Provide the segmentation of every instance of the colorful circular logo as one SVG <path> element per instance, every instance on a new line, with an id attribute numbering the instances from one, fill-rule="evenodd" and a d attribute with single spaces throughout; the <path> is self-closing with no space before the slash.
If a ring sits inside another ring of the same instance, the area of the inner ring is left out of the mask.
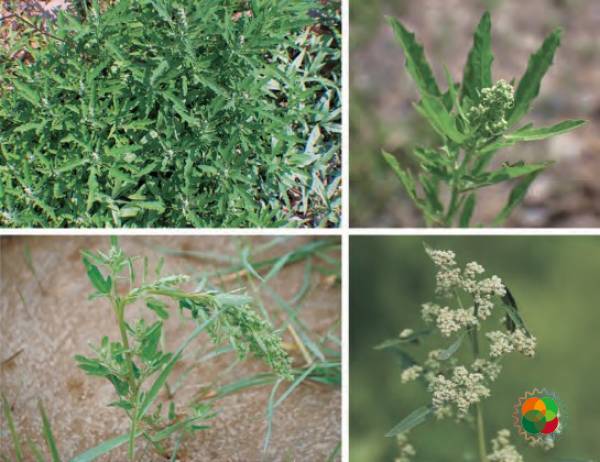
<path id="1" fill-rule="evenodd" d="M 563 416 L 561 412 L 561 405 L 556 394 L 543 389 L 535 389 L 531 392 L 527 392 L 524 396 L 520 398 L 518 403 L 515 407 L 514 417 L 515 425 L 518 429 L 520 434 L 529 440 L 546 439 L 550 438 L 555 440 L 560 434 L 563 427 Z"/>

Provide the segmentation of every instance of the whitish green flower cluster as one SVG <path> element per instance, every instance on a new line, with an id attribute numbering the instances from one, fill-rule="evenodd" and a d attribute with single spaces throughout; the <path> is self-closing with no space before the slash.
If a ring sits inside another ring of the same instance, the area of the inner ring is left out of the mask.
<path id="1" fill-rule="evenodd" d="M 427 252 L 437 268 L 436 279 L 436 294 L 449 299 L 455 298 L 458 291 L 462 291 L 471 296 L 474 304 L 468 308 L 452 309 L 429 303 L 423 305 L 422 317 L 427 322 L 435 322 L 443 335 L 448 336 L 462 329 L 478 324 L 478 320 L 485 320 L 491 315 L 494 305 L 493 297 L 503 297 L 506 293 L 506 289 L 500 278 L 494 275 L 485 279 L 480 276 L 486 271 L 481 265 L 475 262 L 469 262 L 463 270 L 457 265 L 455 253 L 451 251 L 439 250 L 434 250 L 427 248 Z"/>
<path id="2" fill-rule="evenodd" d="M 555 440 L 550 436 L 548 435 L 542 438 L 537 438 L 530 440 L 529 441 L 529 445 L 532 447 L 538 447 L 544 450 L 544 451 L 548 451 L 554 448 L 555 444 Z"/>
<path id="3" fill-rule="evenodd" d="M 402 371 L 401 378 L 401 382 L 404 383 L 410 382 L 415 380 L 419 378 L 423 372 L 423 368 L 421 366 L 417 365 L 413 365 L 413 366 L 407 368 Z"/>
<path id="4" fill-rule="evenodd" d="M 485 377 L 482 373 L 469 371 L 465 366 L 459 366 L 454 368 L 452 375 L 448 378 L 443 375 L 438 375 L 429 383 L 429 389 L 432 394 L 432 404 L 434 408 L 434 412 L 438 418 L 450 416 L 456 413 L 457 419 L 462 419 L 467 416 L 471 405 L 479 402 L 490 395 L 490 390 L 485 384 Z"/>
<path id="5" fill-rule="evenodd" d="M 487 333 L 486 336 L 490 341 L 490 356 L 493 358 L 498 358 L 506 354 L 516 351 L 532 358 L 535 354 L 536 342 L 536 338 L 532 336 L 528 336 L 522 329 L 516 329 L 513 333 L 508 333 L 501 331 L 495 331 Z"/>
<path id="6" fill-rule="evenodd" d="M 473 134 L 473 138 L 478 139 L 487 139 L 501 134 L 508 129 L 507 115 L 514 105 L 514 87 L 504 80 L 500 80 L 491 87 L 482 89 L 479 102 L 475 105 L 471 107 L 467 115 Z"/>
<path id="7" fill-rule="evenodd" d="M 400 334 L 399 333 L 399 338 L 401 338 L 401 339 L 410 337 L 415 332 L 411 329 L 407 328 L 407 329 L 402 330 Z"/>
<path id="8" fill-rule="evenodd" d="M 439 308 L 436 321 L 437 326 L 442 334 L 447 337 L 454 333 L 459 331 L 463 328 L 478 324 L 478 320 L 474 315 L 472 309 L 451 309 L 447 307 Z"/>
<path id="9" fill-rule="evenodd" d="M 510 444 L 510 431 L 506 429 L 501 429 L 498 433 L 496 438 L 492 439 L 491 443 L 492 445 L 492 453 L 488 455 L 488 460 L 491 462 L 523 462 L 524 460 L 515 447 Z"/>
<path id="10" fill-rule="evenodd" d="M 413 446 L 408 442 L 408 438 L 405 433 L 401 433 L 396 436 L 399 452 L 399 456 L 395 460 L 395 462 L 411 462 L 411 458 L 415 456 L 416 452 Z"/>
<path id="11" fill-rule="evenodd" d="M 402 383 L 410 382 L 422 377 L 425 381 L 431 394 L 433 411 L 437 418 L 454 417 L 458 420 L 466 418 L 472 405 L 477 403 L 490 395 L 490 385 L 499 377 L 501 370 L 500 359 L 505 355 L 516 351 L 530 357 L 535 353 L 536 339 L 522 329 L 516 329 L 512 332 L 494 331 L 486 333 L 485 337 L 489 342 L 489 358 L 478 358 L 471 364 L 462 365 L 446 350 L 431 350 L 422 365 L 413 364 L 402 371 L 401 378 Z M 431 302 L 422 304 L 422 318 L 428 324 L 433 325 L 443 338 L 455 336 L 458 348 L 464 339 L 477 334 L 483 326 L 483 322 L 492 315 L 497 298 L 505 296 L 507 291 L 501 279 L 497 276 L 484 277 L 485 269 L 479 264 L 471 261 L 462 268 L 457 264 L 455 252 L 448 250 L 436 250 L 425 248 L 436 267 L 436 293 L 448 304 L 445 306 Z M 407 338 L 414 334 L 413 330 L 405 329 L 400 334 L 400 338 Z M 472 301 L 464 305 L 461 296 Z M 451 307 L 451 302 L 457 303 L 459 307 Z M 462 332 L 463 338 L 457 337 Z"/>
<path id="12" fill-rule="evenodd" d="M 491 382 L 495 381 L 499 376 L 503 367 L 499 363 L 480 358 L 474 361 L 472 368 L 474 371 L 482 373 Z"/>

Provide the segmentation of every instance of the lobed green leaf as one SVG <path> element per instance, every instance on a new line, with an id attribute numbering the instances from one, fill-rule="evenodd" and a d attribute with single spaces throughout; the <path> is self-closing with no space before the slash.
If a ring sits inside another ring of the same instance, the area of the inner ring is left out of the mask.
<path id="1" fill-rule="evenodd" d="M 512 189 L 506 204 L 494 220 L 493 225 L 498 226 L 505 222 L 512 212 L 524 199 L 530 187 L 533 182 L 542 171 L 536 171 L 524 176 L 514 188 Z"/>
<path id="2" fill-rule="evenodd" d="M 539 50 L 530 57 L 527 69 L 520 81 L 515 93 L 515 104 L 508 119 L 509 127 L 517 123 L 528 111 L 531 103 L 539 94 L 542 79 L 551 65 L 556 51 L 560 44 L 562 31 L 557 29 L 547 37 Z"/>
<path id="3" fill-rule="evenodd" d="M 474 35 L 473 44 L 468 56 L 467 62 L 464 68 L 462 87 L 462 97 L 467 96 L 470 100 L 474 102 L 478 101 L 481 90 L 492 86 L 492 67 L 493 57 L 491 39 L 491 18 L 489 12 L 485 12 L 482 17 Z"/>
<path id="4" fill-rule="evenodd" d="M 538 163 L 519 165 L 505 166 L 495 171 L 482 174 L 476 177 L 470 179 L 470 181 L 465 184 L 463 191 L 468 191 L 474 189 L 492 185 L 509 180 L 532 174 L 543 170 L 554 162 L 544 162 L 542 163 Z"/>
<path id="5" fill-rule="evenodd" d="M 442 96 L 430 66 L 427 61 L 422 46 L 416 41 L 414 33 L 410 33 L 398 20 L 392 17 L 387 17 L 387 20 L 393 30 L 398 43 L 400 44 L 404 51 L 407 70 L 417 85 L 422 96 L 427 95 L 438 97 Z"/>
<path id="6" fill-rule="evenodd" d="M 522 141 L 536 141 L 545 139 L 568 132 L 585 124 L 586 120 L 567 120 L 549 127 L 533 128 L 530 124 L 512 133 L 507 134 L 502 137 L 502 139 L 492 144 L 481 150 L 482 153 L 493 151 L 505 147 L 510 146 Z"/>

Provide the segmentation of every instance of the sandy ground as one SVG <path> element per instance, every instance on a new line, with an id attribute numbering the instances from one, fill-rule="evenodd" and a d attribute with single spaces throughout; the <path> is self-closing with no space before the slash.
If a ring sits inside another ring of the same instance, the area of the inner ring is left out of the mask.
<path id="1" fill-rule="evenodd" d="M 97 343 L 102 335 L 117 336 L 118 332 L 107 305 L 86 300 L 91 288 L 82 266 L 79 253 L 81 249 L 107 249 L 107 237 L 54 237 L 0 238 L 2 287 L 0 360 L 3 364 L 0 374 L 1 388 L 11 402 L 18 427 L 38 441 L 41 425 L 36 406 L 37 399 L 41 398 L 46 408 L 62 453 L 66 459 L 106 439 L 125 433 L 127 426 L 118 409 L 105 407 L 115 396 L 112 386 L 101 379 L 87 376 L 76 366 L 72 356 L 79 353 L 89 354 L 88 342 Z M 220 412 L 213 422 L 213 429 L 198 434 L 179 461 L 324 461 L 341 439 L 341 400 L 339 390 L 309 383 L 298 388 L 276 412 L 271 445 L 267 455 L 263 456 L 261 446 L 266 427 L 265 413 L 270 387 L 258 388 L 225 398 L 216 405 Z M 159 259 L 152 247 L 161 246 L 235 254 L 239 239 L 222 237 L 130 237 L 121 239 L 122 246 L 129 255 L 148 254 L 151 264 Z M 338 285 L 331 285 L 324 277 L 314 274 L 312 281 L 313 288 L 303 302 L 301 317 L 312 329 L 324 334 L 340 317 L 340 291 Z M 250 360 L 220 378 L 216 375 L 232 362 L 232 356 L 205 363 L 202 370 L 195 370 L 175 399 L 184 400 L 212 379 L 223 384 L 265 369 L 261 362 Z M 290 297 L 302 286 L 304 265 L 293 265 L 283 270 L 273 281 L 272 287 L 283 297 Z M 166 328 L 167 347 L 174 348 L 189 331 L 175 316 L 171 316 Z M 185 258 L 167 257 L 163 274 L 187 272 L 192 265 L 205 271 L 208 267 Z M 23 254 L 27 245 L 30 249 L 40 282 L 39 286 L 28 269 Z M 109 461 L 125 461 L 123 452 L 117 451 L 98 460 Z M 4 427 L 0 439 L 2 449 L 10 447 Z M 266 308 L 273 313 L 274 303 L 265 298 Z M 196 345 L 208 344 L 206 337 L 201 337 Z M 299 243 L 299 237 L 286 244 L 290 247 Z M 143 454 L 142 460 L 162 460 Z M 10 362 L 4 360 L 17 354 Z"/>
<path id="2" fill-rule="evenodd" d="M 533 162 L 551 160 L 557 163 L 538 177 L 524 203 L 513 215 L 506 225 L 520 227 L 600 227 L 600 188 L 597 178 L 600 173 L 600 91 L 600 51 L 597 32 L 600 21 L 600 2 L 593 0 L 456 0 L 378 0 L 369 8 L 358 0 L 352 0 L 350 68 L 351 98 L 351 222 L 353 226 L 370 227 L 422 226 L 423 222 L 380 155 L 382 148 L 405 160 L 412 145 L 439 143 L 424 131 L 424 123 L 411 106 L 418 98 L 415 86 L 405 70 L 402 52 L 384 18 L 385 13 L 399 18 L 417 37 L 422 44 L 439 82 L 444 82 L 443 65 L 447 66 L 454 78 L 459 79 L 471 45 L 473 32 L 483 11 L 488 9 L 492 12 L 493 68 L 493 80 L 520 78 L 526 67 L 528 58 L 555 27 L 563 27 L 563 39 L 552 66 L 543 81 L 540 94 L 524 122 L 533 122 L 537 126 L 547 126 L 567 118 L 586 119 L 586 126 L 570 133 L 541 142 L 524 143 L 502 151 L 495 165 L 522 160 Z M 474 223 L 489 223 L 504 204 L 513 183 L 482 189 Z"/>

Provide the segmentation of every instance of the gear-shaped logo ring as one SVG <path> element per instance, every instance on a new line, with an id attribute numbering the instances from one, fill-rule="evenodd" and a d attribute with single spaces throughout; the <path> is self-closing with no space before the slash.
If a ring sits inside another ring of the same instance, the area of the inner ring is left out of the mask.
<path id="1" fill-rule="evenodd" d="M 564 430 L 566 415 L 565 410 L 557 394 L 546 389 L 535 388 L 531 391 L 526 392 L 524 396 L 520 397 L 514 408 L 513 418 L 515 427 L 523 438 L 533 443 L 546 439 L 556 440 L 561 435 Z"/>

